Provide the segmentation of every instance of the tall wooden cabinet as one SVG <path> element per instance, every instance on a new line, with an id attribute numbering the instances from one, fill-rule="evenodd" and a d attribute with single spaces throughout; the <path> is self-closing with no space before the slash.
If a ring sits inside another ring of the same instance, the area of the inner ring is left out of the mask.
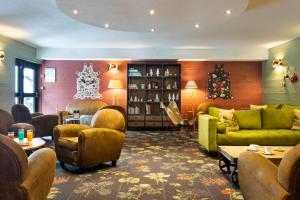
<path id="1" fill-rule="evenodd" d="M 168 117 L 164 115 L 160 106 L 160 102 L 163 102 L 167 106 L 170 100 L 175 100 L 180 108 L 181 102 L 180 90 L 181 86 L 181 64 L 128 64 L 127 98 L 127 127 L 130 129 L 162 129 L 169 126 Z"/>

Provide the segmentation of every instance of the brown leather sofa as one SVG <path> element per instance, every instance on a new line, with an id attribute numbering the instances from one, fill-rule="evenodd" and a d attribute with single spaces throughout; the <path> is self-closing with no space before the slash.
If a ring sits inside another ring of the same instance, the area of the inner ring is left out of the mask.
<path id="1" fill-rule="evenodd" d="M 33 125 L 35 129 L 35 136 L 38 137 L 53 136 L 53 129 L 58 123 L 58 116 L 56 115 L 44 115 L 41 113 L 36 113 L 30 114 L 30 112 L 27 107 L 21 104 L 17 104 L 13 106 L 12 105 L 11 112 L 12 114 L 15 122 L 18 123 L 25 123 Z"/>
<path id="2" fill-rule="evenodd" d="M 241 154 L 238 160 L 238 164 L 239 182 L 242 193 L 244 196 L 245 200 L 296 200 L 300 199 L 300 144 L 294 148 L 289 151 L 283 158 L 280 163 L 278 167 L 269 160 L 262 156 L 258 154 L 251 152 L 245 152 Z"/>
<path id="3" fill-rule="evenodd" d="M 35 131 L 35 130 L 33 126 L 29 124 L 25 123 L 15 123 L 13 118 L 11 114 L 4 110 L 0 109 L 0 134 L 4 134 L 5 135 L 9 132 L 11 131 L 15 133 L 15 136 L 17 136 L 18 129 L 25 129 L 25 138 L 26 136 L 26 130 L 33 130 L 34 133 Z"/>
<path id="4" fill-rule="evenodd" d="M 75 101 L 67 105 L 65 111 L 60 111 L 58 112 L 59 118 L 59 124 L 63 124 L 65 118 L 72 117 L 74 110 L 78 110 L 80 111 L 80 115 L 94 115 L 98 110 L 107 105 L 105 102 L 99 101 L 86 100 L 82 100 L 80 101 Z"/>
<path id="5" fill-rule="evenodd" d="M 12 140 L 5 136 L 0 135 L 0 199 L 7 200 L 45 200 L 49 192 L 55 175 L 56 159 L 54 151 L 50 149 L 46 148 L 41 149 L 36 151 L 27 158 L 27 157 L 21 146 Z"/>
<path id="6" fill-rule="evenodd" d="M 105 109 L 97 111 L 92 119 L 91 126 L 75 124 L 70 124 L 58 125 L 54 130 L 54 137 L 56 153 L 57 157 L 60 162 L 62 167 L 65 169 L 65 163 L 77 166 L 80 168 L 84 168 L 106 162 L 112 161 L 112 165 L 115 166 L 117 161 L 119 158 L 123 145 L 125 136 L 124 132 L 125 128 L 125 122 L 122 113 L 114 109 Z"/>

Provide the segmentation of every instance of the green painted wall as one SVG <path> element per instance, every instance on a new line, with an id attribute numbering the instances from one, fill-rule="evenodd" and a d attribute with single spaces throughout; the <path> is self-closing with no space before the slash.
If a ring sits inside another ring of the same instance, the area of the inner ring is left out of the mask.
<path id="1" fill-rule="evenodd" d="M 298 38 L 273 48 L 269 49 L 269 59 L 263 63 L 262 73 L 263 77 L 263 103 L 283 103 L 295 105 L 300 105 L 300 79 L 296 84 L 292 84 L 289 79 L 286 79 L 286 87 L 282 87 L 283 77 L 285 73 L 286 75 L 286 71 L 282 72 L 279 72 L 273 69 L 272 64 L 273 59 L 282 59 L 289 67 L 290 74 L 295 71 L 299 77 L 300 75 L 300 38 Z"/>
<path id="2" fill-rule="evenodd" d="M 15 80 L 14 76 L 15 66 L 15 59 L 18 58 L 26 60 L 37 63 L 40 63 L 40 61 L 36 59 L 36 49 L 32 47 L 0 35 L 0 50 L 5 51 L 5 60 L 0 62 L 0 109 L 3 109 L 9 111 L 11 107 L 14 103 L 14 94 Z"/>

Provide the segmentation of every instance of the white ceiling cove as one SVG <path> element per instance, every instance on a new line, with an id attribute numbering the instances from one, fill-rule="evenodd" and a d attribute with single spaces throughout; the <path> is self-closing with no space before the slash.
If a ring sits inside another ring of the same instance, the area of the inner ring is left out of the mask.
<path id="1" fill-rule="evenodd" d="M 156 31 L 161 32 L 190 32 L 194 31 L 193 27 L 197 24 L 202 28 L 218 24 L 231 18 L 239 16 L 248 6 L 248 0 L 187 0 L 132 0 L 84 0 L 86 1 L 78 0 L 57 0 L 58 7 L 67 15 L 81 22 L 100 27 L 105 29 L 105 24 L 109 24 L 110 29 L 133 32 L 149 32 L 152 28 Z M 225 15 L 227 10 L 233 11 L 230 16 L 231 17 Z M 149 10 L 152 10 L 155 14 L 151 15 Z M 77 9 L 77 14 L 72 13 Z"/>
<path id="2" fill-rule="evenodd" d="M 300 0 L 179 0 L 78 0 L 0 0 L 0 34 L 29 44 L 38 48 L 38 58 L 45 59 L 108 59 L 112 58 L 137 59 L 180 59 L 225 60 L 262 60 L 267 58 L 267 49 L 271 47 L 300 36 Z M 155 9 L 155 15 L 151 16 L 148 11 Z M 226 10 L 232 10 L 232 15 L 226 15 Z M 79 12 L 76 16 L 72 13 L 75 9 Z M 194 28 L 195 24 L 199 24 L 199 28 Z M 102 27 L 107 23 L 109 28 Z M 154 32 L 149 31 L 154 28 Z"/>

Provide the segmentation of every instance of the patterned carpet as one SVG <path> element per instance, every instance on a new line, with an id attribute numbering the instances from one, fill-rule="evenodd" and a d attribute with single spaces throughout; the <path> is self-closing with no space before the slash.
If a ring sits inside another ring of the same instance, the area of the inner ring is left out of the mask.
<path id="1" fill-rule="evenodd" d="M 243 198 L 238 189 L 233 186 L 227 177 L 220 173 L 217 159 L 206 155 L 195 141 L 183 139 L 173 136 L 166 132 L 135 132 L 131 131 L 126 133 L 126 141 L 118 164 L 115 168 L 104 165 L 92 171 L 81 174 L 73 174 L 63 171 L 57 164 L 57 171 L 54 183 L 50 193 L 47 199 L 64 200 L 77 200 L 81 199 L 96 200 L 120 200 L 124 199 L 137 200 L 141 199 L 152 200 L 220 200 L 239 200 Z"/>

